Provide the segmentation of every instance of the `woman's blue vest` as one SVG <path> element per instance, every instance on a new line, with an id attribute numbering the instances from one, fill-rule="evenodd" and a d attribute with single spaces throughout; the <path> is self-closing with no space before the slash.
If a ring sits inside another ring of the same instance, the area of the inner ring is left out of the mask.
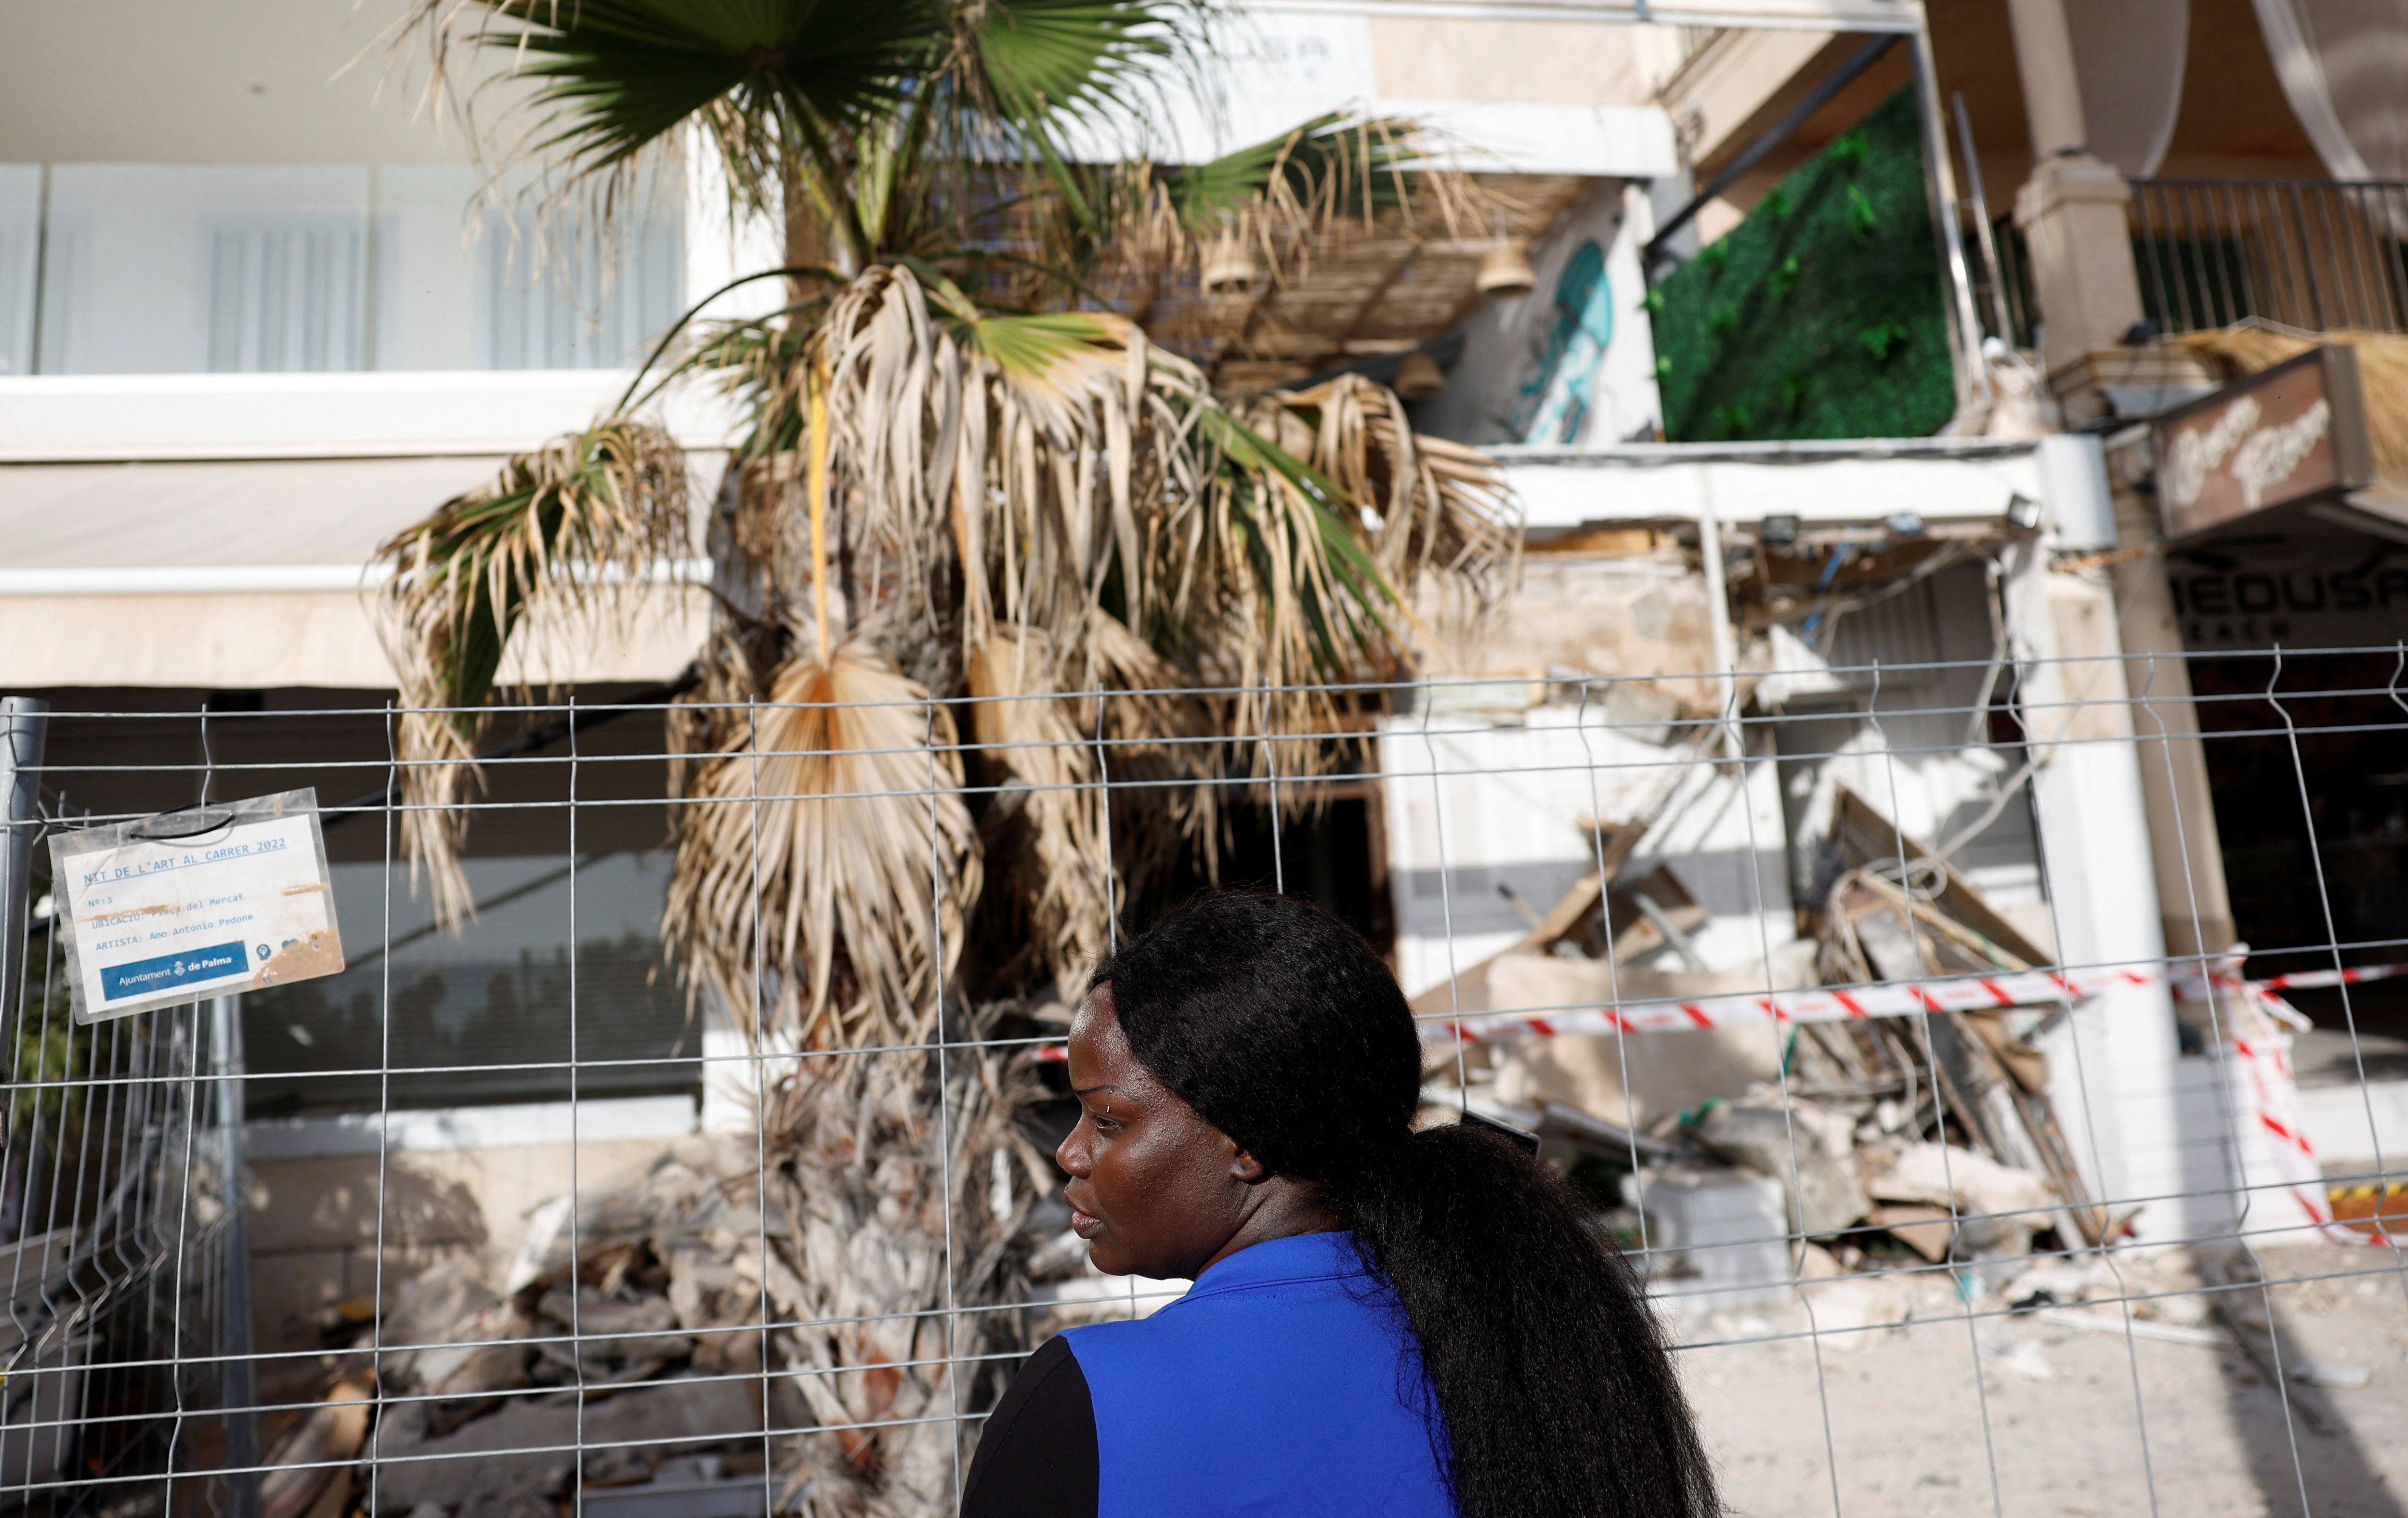
<path id="1" fill-rule="evenodd" d="M 1099 1460 L 1098 1518 L 1183 1518 L 1240 1514 L 1359 1518 L 1455 1518 L 1442 1472 L 1444 1437 L 1413 1337 L 1392 1288 L 1362 1267 L 1350 1233 L 1328 1232 L 1288 1237 L 1254 1245 L 1206 1268 L 1184 1297 L 1144 1319 L 1076 1327 L 1066 1335 L 1091 1393 Z"/>

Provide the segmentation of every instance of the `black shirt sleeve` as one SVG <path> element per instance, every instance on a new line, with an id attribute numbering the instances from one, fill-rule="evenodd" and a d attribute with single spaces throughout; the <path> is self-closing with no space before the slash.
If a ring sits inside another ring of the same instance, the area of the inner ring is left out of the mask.
<path id="1" fill-rule="evenodd" d="M 1027 1359 L 988 1419 L 968 1473 L 961 1511 L 962 1518 L 1093 1518 L 1097 1511 L 1099 1474 L 1096 1435 L 1089 1387 L 1066 1339 L 1056 1335 Z"/>

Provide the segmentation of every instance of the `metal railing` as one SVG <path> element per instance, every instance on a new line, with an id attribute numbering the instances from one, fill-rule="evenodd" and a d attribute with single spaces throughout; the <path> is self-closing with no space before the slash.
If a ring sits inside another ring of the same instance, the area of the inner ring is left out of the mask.
<path id="1" fill-rule="evenodd" d="M 2144 311 L 2165 332 L 2227 327 L 2250 317 L 2315 331 L 2352 328 L 2408 332 L 2408 181 L 2347 181 L 2170 179 L 2132 181 L 2131 224 Z"/>
<path id="2" fill-rule="evenodd" d="M 2038 347 L 2038 330 L 2041 315 L 2028 247 L 2011 213 L 1994 218 L 1990 246 L 1996 254 L 1996 267 L 1985 266 L 1976 277 L 1979 309 L 1983 312 L 1988 336 L 1999 336 L 2019 350 Z M 2008 325 L 2000 331 L 1997 315 L 2002 304 Z"/>

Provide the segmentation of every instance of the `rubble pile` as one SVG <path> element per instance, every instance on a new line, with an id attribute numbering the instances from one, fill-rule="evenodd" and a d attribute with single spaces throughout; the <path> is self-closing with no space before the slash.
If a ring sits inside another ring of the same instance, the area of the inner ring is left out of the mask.
<path id="1" fill-rule="evenodd" d="M 1650 1035 L 1642 1054 L 1610 1038 L 1561 1038 L 1464 1051 L 1467 1091 L 1427 1094 L 1441 1108 L 1460 1101 L 1541 1133 L 1545 1153 L 1576 1171 L 1615 1178 L 1618 1224 L 1630 1242 L 1641 1242 L 1667 1303 L 1718 1310 L 1787 1298 L 1799 1280 L 1831 1302 L 1881 1297 L 1838 1283 L 1850 1275 L 1944 1267 L 1973 1289 L 2005 1291 L 2036 1255 L 2095 1248 L 2120 1236 L 2129 1217 L 2112 1218 L 2094 1200 L 2054 1112 L 2043 1041 L 2066 1013 L 2064 1005 L 1955 1011 L 1933 1005 L 1928 1014 Z M 1589 1005 L 1598 1000 L 1924 981 L 2046 967 L 2051 959 L 1961 876 L 1841 786 L 1810 937 L 1744 971 L 1712 971 L 1687 938 L 1701 915 L 1666 865 L 1645 861 L 1638 847 L 1649 822 L 1593 822 L 1598 860 L 1514 949 L 1476 967 L 1444 993 L 1469 1009 Z M 1681 960 L 1677 971 L 1639 962 L 1666 948 Z M 1833 1311 L 1839 1321 L 1890 1310 L 1867 1305 Z M 1451 1051 L 1436 1080 L 1452 1079 Z"/>
<path id="2" fill-rule="evenodd" d="M 935 1511 L 952 1498 L 957 1412 L 993 1396 L 991 1358 L 1022 1345 L 1018 1315 L 965 1310 L 1025 1298 L 1028 1284 L 1017 1265 L 1057 1222 L 1031 1209 L 1054 1187 L 1050 1168 L 1010 1120 L 1026 1100 L 1028 1078 L 999 1055 L 952 1058 L 941 1117 L 927 1067 L 854 1059 L 779 1090 L 765 1119 L 767 1135 L 682 1138 L 640 1170 L 606 1179 L 538 1208 L 502 1278 L 488 1281 L 473 1259 L 435 1267 L 404 1286 L 385 1313 L 380 1335 L 362 1333 L 340 1372 L 372 1369 L 380 1414 L 348 1453 L 299 1428 L 270 1457 L 279 1466 L 365 1457 L 375 1476 L 356 1478 L 372 1513 L 441 1518 L 552 1518 L 574 1487 L 589 1509 L 758 1513 L 766 1478 L 779 1511 L 860 1518 Z M 981 1368 L 986 1382 L 950 1382 L 947 1361 Z"/>

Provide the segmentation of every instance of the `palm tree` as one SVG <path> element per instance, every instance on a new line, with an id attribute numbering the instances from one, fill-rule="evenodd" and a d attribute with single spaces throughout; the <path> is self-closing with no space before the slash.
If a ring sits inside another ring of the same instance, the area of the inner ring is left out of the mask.
<path id="1" fill-rule="evenodd" d="M 609 618 L 654 561 L 688 551 L 688 462 L 645 409 L 671 382 L 720 387 L 748 422 L 708 517 L 715 626 L 671 723 L 681 805 L 665 936 L 688 983 L 773 1051 L 924 1050 L 939 1010 L 1072 980 L 1102 947 L 1110 910 L 1182 848 L 1213 846 L 1213 779 L 1243 777 L 1278 742 L 1285 776 L 1315 774 L 1347 703 L 1315 686 L 1386 677 L 1430 651 L 1429 607 L 1484 605 L 1518 544 L 1497 477 L 1476 452 L 1413 434 L 1394 394 L 1356 375 L 1243 398 L 1216 394 L 1200 366 L 1148 332 L 1212 258 L 1281 279 L 1353 223 L 1448 224 L 1486 215 L 1471 181 L 1437 166 L 1413 122 L 1330 117 L 1207 164 L 1095 163 L 1094 141 L 1140 137 L 1157 88 L 1202 62 L 1185 43 L 1201 13 L 1176 0 L 415 0 L 439 96 L 464 50 L 511 49 L 513 140 L 544 171 L 543 207 L 571 227 L 607 227 L 656 160 L 680 150 L 714 157 L 738 215 L 779 218 L 786 231 L 778 310 L 751 320 L 681 322 L 625 396 L 590 428 L 525 456 L 387 544 L 405 695 L 406 840 L 448 915 L 461 914 L 459 793 L 509 642 L 538 617 Z M 949 1062 L 926 1055 L 782 1060 L 766 1110 L 784 1209 L 790 1318 L 894 1320 L 786 1335 L 796 1363 L 863 1373 L 807 1378 L 819 1422 L 882 1426 L 801 1444 L 813 1503 L 832 1512 L 939 1507 L 951 1425 L 910 1423 L 963 1402 L 916 1311 L 996 1300 L 1010 1283 L 1012 1224 L 965 1174 L 989 1166 L 1023 1209 L 1041 1168 L 1009 1127 L 1013 1087 L 999 1057 L 953 1048 Z M 950 1355 L 997 1344 L 1001 1314 L 943 1319 Z M 1026 950 L 962 960 L 973 924 Z M 1106 828 L 1104 764 L 1112 775 L 1172 781 L 1119 795 Z M 927 1122 L 936 1081 L 951 1095 L 948 1123 Z"/>

